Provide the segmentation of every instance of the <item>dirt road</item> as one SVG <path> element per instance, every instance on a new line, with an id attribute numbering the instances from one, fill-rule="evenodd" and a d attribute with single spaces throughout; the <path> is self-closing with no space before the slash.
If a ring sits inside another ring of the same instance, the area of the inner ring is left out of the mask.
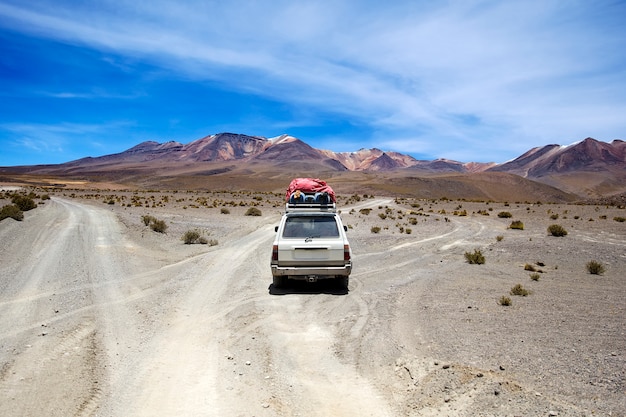
<path id="1" fill-rule="evenodd" d="M 360 377 L 355 368 L 339 361 L 333 351 L 336 343 L 332 329 L 347 310 L 366 315 L 356 296 L 351 300 L 333 295 L 321 295 L 312 306 L 308 295 L 281 297 L 268 295 L 267 268 L 267 248 L 271 246 L 273 225 L 266 226 L 211 253 L 152 270 L 149 259 L 136 258 L 138 248 L 125 239 L 113 213 L 61 199 L 55 199 L 26 222 L 9 226 L 29 228 L 3 247 L 3 258 L 19 255 L 21 259 L 2 271 L 3 285 L 0 320 L 3 329 L 2 348 L 2 415 L 96 415 L 161 415 L 252 415 L 271 408 L 271 414 L 294 415 L 387 415 L 387 405 L 365 378 Z M 12 231 L 3 228 L 6 236 Z"/>
<path id="2" fill-rule="evenodd" d="M 213 248 L 191 253 L 187 248 L 165 251 L 120 221 L 119 212 L 56 197 L 28 215 L 24 222 L 2 222 L 0 229 L 0 365 L 0 416 L 375 416 L 494 415 L 573 415 L 594 409 L 621 413 L 626 405 L 619 400 L 624 391 L 624 330 L 620 328 L 624 313 L 624 302 L 613 296 L 605 324 L 610 330 L 603 342 L 608 352 L 598 355 L 614 382 L 592 387 L 588 398 L 574 398 L 580 388 L 549 390 L 550 384 L 532 378 L 541 366 L 533 370 L 510 367 L 540 352 L 541 338 L 523 349 L 496 348 L 468 346 L 502 323 L 502 308 L 493 300 L 501 294 L 481 293 L 508 274 L 515 250 L 495 246 L 495 236 L 508 233 L 497 219 L 472 216 L 416 225 L 415 235 L 373 234 L 368 230 L 372 219 L 356 215 L 358 208 L 384 206 L 402 211 L 390 198 L 363 202 L 344 222 L 351 225 L 355 267 L 348 293 L 330 283 L 296 283 L 279 292 L 270 286 L 269 253 L 278 214 L 271 214 L 255 223 L 242 221 L 239 230 Z M 463 250 L 476 246 L 489 247 L 501 254 L 501 260 L 485 270 L 491 281 L 463 279 L 469 269 L 462 259 Z M 624 248 L 621 231 L 610 241 L 618 255 Z M 553 373 L 552 378 L 566 377 L 587 372 L 586 368 Z M 622 281 L 609 277 L 611 294 L 624 289 Z M 617 255 L 614 267 L 623 270 L 625 260 Z M 607 404 L 593 404 L 598 395 L 604 395 Z M 573 338 L 586 338 L 590 330 L 582 330 Z M 558 361 L 559 352 L 541 359 Z M 447 299 L 441 293 L 443 286 L 449 291 Z M 452 353 L 446 343 L 458 347 Z M 209 218 L 193 221 L 216 222 Z"/>

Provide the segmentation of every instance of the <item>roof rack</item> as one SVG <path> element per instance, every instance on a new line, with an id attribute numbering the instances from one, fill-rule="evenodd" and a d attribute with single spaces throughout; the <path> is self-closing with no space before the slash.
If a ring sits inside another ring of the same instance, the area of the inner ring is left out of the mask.
<path id="1" fill-rule="evenodd" d="M 313 211 L 326 212 L 336 212 L 336 205 L 333 201 L 333 203 L 322 204 L 318 203 L 286 203 L 286 212 L 294 212 L 298 211 L 309 212 Z"/>
<path id="2" fill-rule="evenodd" d="M 331 200 L 327 193 L 309 193 L 297 192 L 292 195 L 286 205 L 286 212 L 295 211 L 313 211 L 336 212 L 336 206 L 335 202 Z"/>

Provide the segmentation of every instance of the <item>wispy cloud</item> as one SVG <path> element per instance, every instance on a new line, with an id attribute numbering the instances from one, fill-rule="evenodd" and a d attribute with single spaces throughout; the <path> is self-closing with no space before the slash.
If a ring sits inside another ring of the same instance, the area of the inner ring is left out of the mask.
<path id="1" fill-rule="evenodd" d="M 94 91 L 87 92 L 69 91 L 60 91 L 56 92 L 48 91 L 42 91 L 38 93 L 41 95 L 47 97 L 63 99 L 72 99 L 95 100 L 132 100 L 146 95 L 144 94 L 135 93 L 133 94 L 121 94 L 104 91 L 99 91 Z"/>
<path id="2" fill-rule="evenodd" d="M 35 8 L 11 1 L 0 4 L 0 27 L 102 51 L 132 60 L 151 63 L 169 77 L 217 83 L 225 89 L 264 97 L 301 110 L 323 123 L 324 114 L 333 113 L 371 131 L 363 146 L 389 146 L 395 150 L 463 159 L 504 159 L 545 142 L 572 141 L 588 135 L 607 141 L 624 135 L 626 107 L 626 58 L 622 52 L 626 46 L 626 31 L 623 24 L 626 5 L 620 2 L 553 1 L 499 2 L 495 1 L 443 2 L 394 2 L 390 4 L 351 1 L 333 2 L 209 2 L 199 1 L 157 2 L 105 1 L 95 4 L 42 0 Z M 95 92 L 60 91 L 54 94 L 61 98 L 90 98 Z M 273 120 L 275 126 L 298 126 L 299 121 Z"/>
<path id="3" fill-rule="evenodd" d="M 129 127 L 132 123 L 122 121 L 92 124 L 57 123 L 49 124 L 36 124 L 6 123 L 0 124 L 0 133 L 3 138 L 4 151 L 16 153 L 30 152 L 41 157 L 50 154 L 66 156 L 62 159 L 55 162 L 65 162 L 71 159 L 92 155 L 94 150 L 99 151 L 108 147 L 99 140 L 101 136 Z"/>

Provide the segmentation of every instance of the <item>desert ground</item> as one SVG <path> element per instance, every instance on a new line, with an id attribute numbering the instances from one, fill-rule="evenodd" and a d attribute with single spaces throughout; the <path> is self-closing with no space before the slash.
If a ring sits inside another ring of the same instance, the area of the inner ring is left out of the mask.
<path id="1" fill-rule="evenodd" d="M 274 231 L 283 210 L 283 196 L 278 193 L 67 190 L 49 189 L 0 190 L 0 207 L 9 204 L 12 192 L 34 193 L 38 208 L 25 212 L 23 222 L 8 218 L 0 222 L 0 416 L 462 416 L 626 416 L 626 230 L 626 209 L 615 206 L 447 200 L 414 200 L 372 195 L 341 196 L 338 203 L 354 254 L 354 266 L 348 292 L 331 282 L 295 282 L 282 289 L 273 289 L 269 262 Z M 180 238 L 188 231 L 197 231 L 207 244 L 185 244 Z M 145 216 L 164 221 L 168 230 L 160 234 L 144 223 Z M 465 256 L 477 250 L 484 255 L 485 264 L 469 264 Z M 568 235 L 556 238 L 546 231 L 551 224 L 562 225 Z M 606 268 L 603 274 L 589 274 L 587 262 L 596 261 Z M 509 294 L 518 283 L 530 293 L 525 296 Z M 514 219 L 523 222 L 523 230 L 509 228 Z M 262 211 L 260 216 L 245 215 L 252 206 Z"/>

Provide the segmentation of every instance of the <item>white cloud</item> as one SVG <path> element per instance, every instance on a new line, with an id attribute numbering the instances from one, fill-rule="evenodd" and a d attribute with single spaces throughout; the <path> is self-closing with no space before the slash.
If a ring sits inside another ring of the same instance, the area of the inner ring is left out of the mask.
<path id="1" fill-rule="evenodd" d="M 0 24 L 73 43 L 150 61 L 181 76 L 218 81 L 237 91 L 251 92 L 298 106 L 308 106 L 338 113 L 371 127 L 373 138 L 397 135 L 386 143 L 403 152 L 426 148 L 442 156 L 460 154 L 480 156 L 501 154 L 506 147 L 524 151 L 529 143 L 547 138 L 577 140 L 580 135 L 619 137 L 626 128 L 626 88 L 623 79 L 626 63 L 621 51 L 626 43 L 626 35 L 618 15 L 626 13 L 625 5 L 608 2 L 558 1 L 499 2 L 495 1 L 405 2 L 382 3 L 349 1 L 329 2 L 254 2 L 156 1 L 148 3 L 110 0 L 93 4 L 55 1 L 41 2 L 28 9 L 18 3 L 0 5 Z"/>

